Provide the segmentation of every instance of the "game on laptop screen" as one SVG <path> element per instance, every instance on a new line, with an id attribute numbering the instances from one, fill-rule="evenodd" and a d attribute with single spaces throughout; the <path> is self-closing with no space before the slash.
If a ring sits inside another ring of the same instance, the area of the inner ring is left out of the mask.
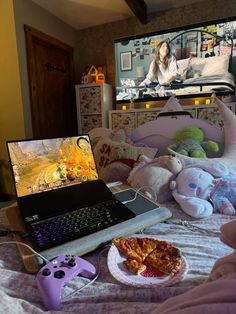
<path id="1" fill-rule="evenodd" d="M 98 175 L 89 137 L 88 135 L 87 135 L 72 137 L 35 140 L 16 141 L 8 142 L 7 144 L 13 172 L 17 195 L 19 197 L 54 189 L 80 183 L 85 181 L 98 179 Z"/>

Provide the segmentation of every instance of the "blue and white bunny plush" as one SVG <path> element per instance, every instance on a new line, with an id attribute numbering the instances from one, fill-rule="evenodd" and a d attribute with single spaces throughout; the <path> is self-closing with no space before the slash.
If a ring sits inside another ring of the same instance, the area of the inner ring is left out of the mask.
<path id="1" fill-rule="evenodd" d="M 224 173 L 222 173 L 222 178 L 216 178 L 210 173 L 199 167 L 186 167 L 180 172 L 176 178 L 176 180 L 171 182 L 172 195 L 179 204 L 184 212 L 193 217 L 198 218 L 202 218 L 211 215 L 213 211 L 223 213 L 223 214 L 234 215 L 236 206 L 236 178 L 227 179 L 223 179 Z"/>
<path id="2" fill-rule="evenodd" d="M 214 207 L 217 211 L 221 213 L 230 215 L 234 215 L 236 211 L 236 178 L 233 179 L 235 180 L 229 179 L 220 178 L 214 180 L 214 186 L 210 194 L 209 200 L 213 203 Z"/>

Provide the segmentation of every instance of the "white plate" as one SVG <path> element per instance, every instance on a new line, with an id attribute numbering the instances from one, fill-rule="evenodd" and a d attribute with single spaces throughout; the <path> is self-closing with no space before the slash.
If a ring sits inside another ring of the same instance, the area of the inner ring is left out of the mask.
<path id="1" fill-rule="evenodd" d="M 131 273 L 127 270 L 123 264 L 123 261 L 127 258 L 120 253 L 115 245 L 112 245 L 108 253 L 108 257 L 107 261 L 109 270 L 113 277 L 120 282 L 124 284 L 139 287 L 145 288 L 165 286 L 171 286 L 178 282 L 182 280 L 186 274 L 188 270 L 188 265 L 186 259 L 182 256 L 181 268 L 177 274 L 173 275 L 166 275 L 159 277 L 146 277 L 139 275 L 135 275 Z"/>

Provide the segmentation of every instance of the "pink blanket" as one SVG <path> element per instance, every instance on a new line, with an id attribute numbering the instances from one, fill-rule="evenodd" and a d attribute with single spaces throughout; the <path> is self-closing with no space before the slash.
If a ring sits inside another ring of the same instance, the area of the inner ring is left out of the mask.
<path id="1" fill-rule="evenodd" d="M 236 313 L 236 295 L 235 291 L 236 283 L 236 250 L 233 253 L 217 260 L 213 267 L 207 282 L 181 295 L 169 299 L 156 308 L 152 313 L 165 314 L 183 314 L 212 313 L 216 314 L 229 313 Z M 225 224 L 221 228 L 221 238 L 224 243 L 236 249 L 236 219 Z"/>
<path id="2" fill-rule="evenodd" d="M 236 251 L 233 252 L 233 253 L 220 259 L 218 259 L 213 267 L 212 271 L 209 277 L 209 281 L 215 280 L 221 277 L 226 277 L 230 279 L 231 277 L 236 275 Z M 236 249 L 236 220 L 232 220 L 221 227 L 221 235 L 220 237 L 223 242 L 233 248 Z"/>
<path id="3" fill-rule="evenodd" d="M 236 219 L 233 220 L 228 222 L 223 225 L 222 226 L 220 230 L 221 230 L 221 234 L 220 237 L 222 241 L 223 242 L 228 245 L 235 249 L 236 249 Z"/>
<path id="4" fill-rule="evenodd" d="M 142 288 L 125 285 L 117 281 L 109 272 L 107 265 L 107 251 L 103 252 L 100 262 L 101 271 L 98 279 L 90 286 L 76 294 L 65 302 L 61 313 L 76 313 L 85 314 L 89 313 L 104 314 L 143 314 L 158 313 L 185 314 L 204 313 L 208 314 L 215 313 L 236 313 L 236 296 L 235 292 L 236 280 L 230 271 L 217 280 L 206 282 L 213 266 L 217 260 L 226 261 L 222 257 L 232 255 L 233 250 L 219 239 L 221 225 L 232 221 L 232 217 L 226 215 L 214 214 L 207 218 L 200 220 L 194 220 L 186 215 L 177 207 L 175 202 L 169 202 L 168 207 L 173 211 L 173 217 L 166 223 L 162 223 L 145 229 L 142 234 L 171 242 L 180 248 L 188 263 L 188 272 L 183 280 L 170 287 Z M 36 285 L 35 276 L 26 272 L 15 244 L 9 245 L 0 245 L 0 313 L 29 313 L 40 314 L 46 311 Z M 0 227 L 8 227 L 4 209 L 0 209 Z M 88 254 L 85 258 L 97 266 L 98 261 L 96 252 Z M 82 285 L 81 278 L 72 282 L 70 289 L 76 290 Z M 224 231 L 225 225 L 222 230 L 227 242 L 231 237 Z M 177 222 L 189 220 L 190 226 L 186 226 Z M 0 241 L 5 241 L 10 239 L 2 237 Z M 89 281 L 84 279 L 83 284 Z"/>
<path id="5" fill-rule="evenodd" d="M 236 313 L 236 296 L 235 292 L 236 282 L 236 272 L 229 277 L 219 279 L 215 281 L 209 282 L 201 285 L 179 296 L 175 297 L 169 299 L 161 305 L 156 308 L 152 313 L 165 314 L 212 314 L 210 313 L 219 314 L 224 314 L 222 313 L 232 314 Z"/>

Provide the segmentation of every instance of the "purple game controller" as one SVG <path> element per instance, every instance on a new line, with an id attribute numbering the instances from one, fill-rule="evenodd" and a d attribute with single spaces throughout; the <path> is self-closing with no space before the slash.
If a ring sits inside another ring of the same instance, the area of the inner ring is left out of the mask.
<path id="1" fill-rule="evenodd" d="M 85 260 L 79 257 L 72 255 L 62 255 L 64 256 L 59 256 L 50 262 L 40 269 L 36 276 L 36 280 L 38 288 L 42 297 L 45 307 L 49 310 L 59 310 L 62 308 L 61 297 L 62 287 L 75 276 L 80 275 L 89 278 L 94 278 L 96 274 L 96 268 L 92 264 Z"/>

